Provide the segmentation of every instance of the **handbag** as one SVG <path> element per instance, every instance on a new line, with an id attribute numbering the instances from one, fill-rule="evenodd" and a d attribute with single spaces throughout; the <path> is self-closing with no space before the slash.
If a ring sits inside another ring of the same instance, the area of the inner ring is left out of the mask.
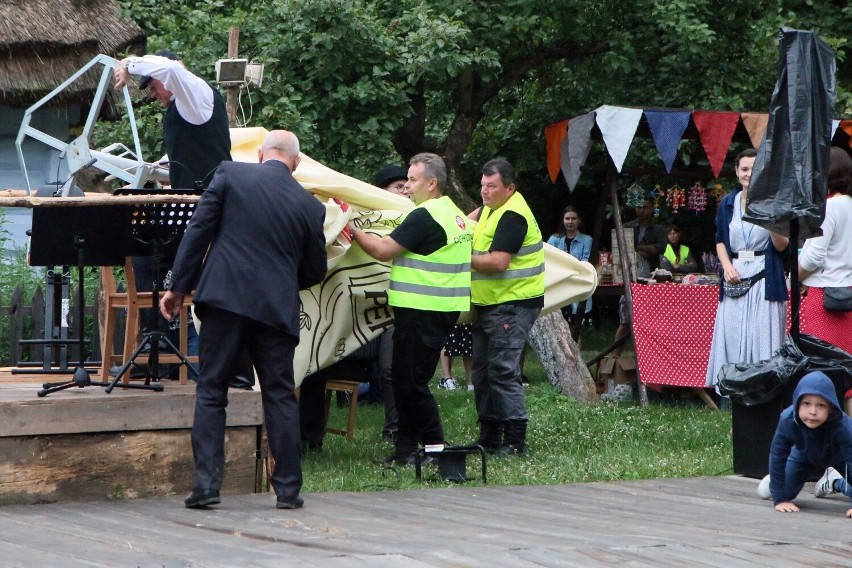
<path id="1" fill-rule="evenodd" d="M 852 288 L 848 287 L 825 287 L 824 292 L 823 305 L 826 310 L 843 312 L 848 311 L 852 311 Z"/>
<path id="2" fill-rule="evenodd" d="M 722 286 L 725 297 L 734 298 L 740 297 L 748 293 L 751 287 L 764 278 L 766 271 L 762 271 L 757 274 L 748 278 L 742 278 L 740 282 L 735 284 L 732 284 L 722 280 Z"/>

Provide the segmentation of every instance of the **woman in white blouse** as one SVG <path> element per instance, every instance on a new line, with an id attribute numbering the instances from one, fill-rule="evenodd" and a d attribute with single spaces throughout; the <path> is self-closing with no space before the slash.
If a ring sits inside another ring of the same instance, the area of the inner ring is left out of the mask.
<path id="1" fill-rule="evenodd" d="M 852 287 L 852 198 L 850 194 L 852 187 L 852 159 L 846 151 L 833 146 L 830 151 L 830 159 L 825 220 L 820 227 L 824 235 L 806 240 L 799 256 L 798 273 L 800 281 L 807 289 L 800 312 L 800 331 L 816 336 L 852 354 L 852 311 L 845 312 L 829 311 L 823 307 L 824 289 L 828 287 Z"/>

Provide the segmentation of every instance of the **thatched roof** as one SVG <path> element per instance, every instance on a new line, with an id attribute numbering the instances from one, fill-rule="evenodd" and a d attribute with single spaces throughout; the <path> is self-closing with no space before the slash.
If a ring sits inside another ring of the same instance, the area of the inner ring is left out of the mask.
<path id="1" fill-rule="evenodd" d="M 64 81 L 99 53 L 115 56 L 128 52 L 144 53 L 145 39 L 143 30 L 133 21 L 121 18 L 117 4 L 110 0 L 3 0 L 0 4 L 0 105 L 29 106 Z M 81 77 L 65 91 L 57 102 L 89 101 L 100 77 L 99 69 Z"/>

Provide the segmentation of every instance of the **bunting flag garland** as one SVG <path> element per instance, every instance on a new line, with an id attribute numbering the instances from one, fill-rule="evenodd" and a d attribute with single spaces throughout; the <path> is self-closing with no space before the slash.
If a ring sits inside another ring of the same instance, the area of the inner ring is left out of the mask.
<path id="1" fill-rule="evenodd" d="M 544 130 L 547 152 L 547 167 L 552 182 L 556 182 L 561 168 L 570 191 L 574 190 L 593 144 L 592 133 L 596 125 L 600 132 L 606 149 L 617 171 L 621 172 L 642 116 L 646 119 L 653 140 L 666 171 L 670 174 L 682 140 L 691 119 L 698 132 L 700 142 L 708 158 L 714 177 L 719 177 L 739 123 L 741 120 L 753 147 L 759 148 L 767 130 L 769 117 L 767 113 L 669 109 L 641 109 L 604 105 L 594 111 L 549 125 Z M 852 148 L 852 119 L 832 120 L 831 140 L 839 129 L 847 134 Z"/>
<path id="2" fill-rule="evenodd" d="M 573 192 L 580 175 L 581 167 L 584 165 L 590 151 L 592 143 L 591 132 L 594 125 L 594 111 L 572 118 L 568 125 L 568 164 L 562 163 L 562 168 L 569 190 Z"/>
<path id="3" fill-rule="evenodd" d="M 567 131 L 569 120 L 564 120 L 557 123 L 549 125 L 544 129 L 544 133 L 546 141 L 547 165 L 548 172 L 552 183 L 556 183 L 561 166 L 560 153 L 560 149 L 563 141 L 567 136 Z"/>
<path id="4" fill-rule="evenodd" d="M 651 134 L 667 172 L 670 173 L 676 156 L 680 141 L 688 125 L 691 114 L 689 111 L 655 110 L 646 110 L 644 113 L 650 129 Z"/>
<path id="5" fill-rule="evenodd" d="M 624 161 L 635 134 L 643 113 L 642 109 L 625 108 L 605 105 L 600 107 L 596 110 L 596 123 L 601 132 L 604 144 L 618 172 L 621 172 Z"/>
<path id="6" fill-rule="evenodd" d="M 749 135 L 751 143 L 754 148 L 758 148 L 762 142 L 768 123 L 769 114 L 765 113 L 742 113 L 741 115 L 742 121 Z"/>
<path id="7" fill-rule="evenodd" d="M 688 190 L 687 209 L 696 213 L 706 210 L 706 200 L 707 202 L 706 188 L 697 182 Z"/>
<path id="8" fill-rule="evenodd" d="M 715 177 L 719 176 L 732 141 L 733 135 L 740 117 L 739 113 L 720 111 L 712 111 L 694 110 L 692 116 L 693 122 L 698 130 L 700 139 L 708 158 L 712 170 Z"/>

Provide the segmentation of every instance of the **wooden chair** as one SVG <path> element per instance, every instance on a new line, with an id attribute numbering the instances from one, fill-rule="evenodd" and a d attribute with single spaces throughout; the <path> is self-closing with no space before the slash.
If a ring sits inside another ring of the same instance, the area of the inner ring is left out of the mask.
<path id="1" fill-rule="evenodd" d="M 357 416 L 358 390 L 359 383 L 355 381 L 327 379 L 325 389 L 325 432 L 334 434 L 345 435 L 347 439 L 352 439 L 354 434 L 356 420 Z M 349 397 L 349 404 L 347 425 L 345 429 L 330 427 L 328 425 L 332 396 L 337 392 L 347 393 Z"/>
<path id="2" fill-rule="evenodd" d="M 118 291 L 112 267 L 101 267 L 101 278 L 103 315 L 102 350 L 102 364 L 99 381 L 110 381 L 109 367 L 129 360 L 138 343 L 140 334 L 140 310 L 152 307 L 153 292 L 137 292 L 134 271 L 130 258 L 126 258 L 124 269 L 126 292 Z M 187 356 L 189 311 L 193 298 L 191 294 L 185 298 L 180 317 L 178 350 L 192 363 L 198 363 L 198 356 Z M 127 315 L 125 329 L 123 350 L 121 354 L 114 354 L 114 347 L 117 310 L 126 310 Z M 160 364 L 181 363 L 177 355 L 169 353 L 161 353 L 158 360 Z M 179 371 L 179 384 L 187 384 L 188 370 L 183 364 Z M 130 372 L 121 378 L 126 384 L 130 379 Z"/>

